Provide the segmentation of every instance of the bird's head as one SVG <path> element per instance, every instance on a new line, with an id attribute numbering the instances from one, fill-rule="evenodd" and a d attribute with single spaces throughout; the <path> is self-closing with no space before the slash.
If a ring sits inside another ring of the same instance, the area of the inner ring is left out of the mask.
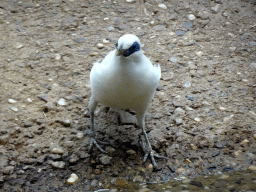
<path id="1" fill-rule="evenodd" d="M 133 54 L 141 51 L 141 45 L 140 41 L 137 36 L 131 34 L 127 34 L 121 37 L 120 37 L 116 44 L 116 54 L 117 56 L 121 56 L 128 57 Z"/>

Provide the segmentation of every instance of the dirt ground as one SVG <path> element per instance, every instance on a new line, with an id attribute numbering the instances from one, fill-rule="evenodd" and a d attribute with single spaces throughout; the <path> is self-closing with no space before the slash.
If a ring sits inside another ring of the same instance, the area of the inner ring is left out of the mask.
<path id="1" fill-rule="evenodd" d="M 0 170 L 0 191 L 66 191 L 80 189 L 84 191 L 99 188 L 107 188 L 112 184 L 123 186 L 127 181 L 146 182 L 164 181 L 173 177 L 206 175 L 210 172 L 233 170 L 256 170 L 256 84 L 255 80 L 256 60 L 256 0 L 232 0 L 200 0 L 196 1 L 174 0 L 167 1 L 157 0 L 134 1 L 130 0 L 111 1 L 61 0 L 1 0 L 0 5 Z M 142 165 L 143 153 L 138 143 L 138 139 L 142 133 L 136 126 L 135 114 L 131 111 L 116 111 L 100 105 L 96 113 L 95 121 L 98 138 L 112 145 L 102 147 L 108 151 L 107 155 L 94 148 L 92 154 L 88 153 L 89 136 L 86 129 L 89 125 L 88 102 L 90 95 L 89 75 L 94 62 L 105 57 L 107 53 L 115 48 L 115 44 L 119 37 L 128 33 L 136 34 L 143 44 L 144 53 L 155 64 L 161 64 L 162 75 L 160 83 L 146 118 L 146 129 L 155 152 L 168 158 L 156 160 L 161 170 L 152 172 L 151 160 Z M 80 178 L 72 185 L 68 185 L 66 180 L 74 173 Z"/>

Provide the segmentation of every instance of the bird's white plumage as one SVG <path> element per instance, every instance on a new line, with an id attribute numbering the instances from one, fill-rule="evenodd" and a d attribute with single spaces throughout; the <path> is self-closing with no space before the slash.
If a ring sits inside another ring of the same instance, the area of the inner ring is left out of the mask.
<path id="1" fill-rule="evenodd" d="M 101 63 L 95 63 L 91 71 L 90 80 L 92 95 L 95 100 L 96 101 L 105 105 L 113 108 L 126 109 L 133 109 L 138 112 L 143 113 L 146 111 L 149 106 L 154 95 L 155 91 L 160 79 L 161 73 L 160 66 L 153 66 L 149 59 L 143 54 L 141 50 L 134 53 L 128 57 L 116 56 L 116 50 L 114 50 L 109 53 Z M 133 35 L 125 35 L 120 38 L 118 42 L 118 48 L 127 49 L 131 46 L 134 41 L 136 41 L 141 45 L 137 37 Z"/>
<path id="2" fill-rule="evenodd" d="M 104 144 L 104 142 L 97 140 L 94 128 L 94 112 L 99 102 L 100 103 L 113 108 L 126 109 L 134 109 L 137 113 L 137 125 L 141 128 L 144 135 L 144 140 L 140 143 L 145 153 L 143 162 L 145 162 L 148 156 L 150 156 L 155 168 L 157 166 L 154 157 L 162 157 L 153 153 L 153 151 L 145 130 L 145 115 L 148 108 L 149 107 L 155 92 L 161 76 L 160 66 L 153 66 L 149 59 L 145 56 L 141 50 L 141 44 L 137 36 L 128 34 L 121 37 L 118 41 L 117 47 L 107 55 L 101 63 L 95 63 L 91 71 L 90 78 L 91 91 L 92 95 L 89 104 L 91 125 L 91 129 L 87 131 L 92 139 L 90 139 L 89 152 L 94 144 L 101 152 L 106 153 L 98 144 L 99 143 Z"/>

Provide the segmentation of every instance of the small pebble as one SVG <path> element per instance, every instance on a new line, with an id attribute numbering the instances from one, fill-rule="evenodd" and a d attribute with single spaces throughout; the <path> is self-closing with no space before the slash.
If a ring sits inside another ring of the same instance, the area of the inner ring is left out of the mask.
<path id="1" fill-rule="evenodd" d="M 186 81 L 188 82 L 185 82 L 184 87 L 188 88 L 188 87 L 192 86 L 191 85 L 190 81 Z"/>
<path id="2" fill-rule="evenodd" d="M 193 25 L 192 24 L 191 22 L 186 22 L 182 25 L 187 29 L 191 29 Z"/>
<path id="3" fill-rule="evenodd" d="M 127 154 L 132 155 L 136 154 L 136 152 L 134 150 L 130 149 L 126 151 Z"/>
<path id="4" fill-rule="evenodd" d="M 53 148 L 51 151 L 51 153 L 56 154 L 64 154 L 64 150 L 63 150 L 59 148 Z"/>
<path id="5" fill-rule="evenodd" d="M 198 147 L 196 145 L 192 144 L 190 144 L 191 149 L 196 150 Z"/>
<path id="6" fill-rule="evenodd" d="M 109 18 L 107 17 L 103 19 L 104 21 L 109 20 Z"/>
<path id="7" fill-rule="evenodd" d="M 114 31 L 116 29 L 112 26 L 110 26 L 109 28 L 108 26 L 108 31 Z"/>
<path id="8" fill-rule="evenodd" d="M 63 121 L 63 125 L 67 127 L 71 125 L 71 121 L 67 119 Z"/>
<path id="9" fill-rule="evenodd" d="M 100 53 L 96 52 L 92 52 L 91 51 L 90 56 L 96 56 Z"/>
<path id="10" fill-rule="evenodd" d="M 176 32 L 176 35 L 180 36 L 184 35 L 185 32 L 180 30 Z"/>
<path id="11" fill-rule="evenodd" d="M 249 140 L 248 139 L 244 139 L 241 143 L 244 147 L 245 146 L 249 144 Z"/>
<path id="12" fill-rule="evenodd" d="M 103 44 L 107 44 L 111 42 L 110 41 L 106 39 L 103 39 Z"/>
<path id="13" fill-rule="evenodd" d="M 180 174 L 185 173 L 185 169 L 181 167 L 182 168 L 179 168 L 175 171 Z"/>
<path id="14" fill-rule="evenodd" d="M 112 157 L 105 155 L 101 156 L 99 159 L 100 161 L 103 165 L 107 165 L 111 164 Z"/>
<path id="15" fill-rule="evenodd" d="M 227 109 L 224 107 L 219 107 L 220 112 L 221 111 L 225 111 Z"/>
<path id="16" fill-rule="evenodd" d="M 188 99 L 192 101 L 194 101 L 194 97 L 192 96 L 187 96 Z"/>
<path id="17" fill-rule="evenodd" d="M 126 0 L 126 2 L 130 3 L 135 2 L 135 0 Z"/>
<path id="18" fill-rule="evenodd" d="M 16 46 L 17 49 L 19 49 L 23 47 L 24 46 L 20 43 L 17 43 Z"/>
<path id="19" fill-rule="evenodd" d="M 184 161 L 189 164 L 190 162 L 191 164 L 191 160 L 187 158 L 184 160 Z"/>
<path id="20" fill-rule="evenodd" d="M 236 157 L 240 155 L 241 153 L 242 155 L 242 150 L 237 150 L 239 151 L 235 151 L 233 154 L 234 157 Z"/>
<path id="21" fill-rule="evenodd" d="M 199 56 L 202 56 L 203 54 L 203 52 L 201 51 L 199 51 L 195 53 Z"/>
<path id="22" fill-rule="evenodd" d="M 93 173 L 96 175 L 99 175 L 101 173 L 100 169 L 95 169 Z"/>
<path id="23" fill-rule="evenodd" d="M 78 176 L 74 173 L 72 173 L 67 181 L 68 184 L 71 185 L 75 183 L 78 179 Z"/>
<path id="24" fill-rule="evenodd" d="M 61 161 L 55 161 L 57 162 L 53 162 L 51 163 L 53 167 L 58 168 L 62 168 L 60 169 L 64 168 L 65 164 L 65 162 Z"/>
<path id="25" fill-rule="evenodd" d="M 148 171 L 149 172 L 151 173 L 152 172 L 154 167 L 153 166 L 151 163 L 147 165 L 146 168 Z"/>
<path id="26" fill-rule="evenodd" d="M 17 112 L 19 109 L 15 107 L 11 107 L 11 109 L 15 112 Z"/>
<path id="27" fill-rule="evenodd" d="M 176 63 L 180 60 L 180 58 L 175 56 L 172 56 L 170 59 L 171 62 Z"/>
<path id="28" fill-rule="evenodd" d="M 214 13 L 218 13 L 220 9 L 220 4 L 218 4 L 213 7 L 211 9 Z"/>
<path id="29" fill-rule="evenodd" d="M 183 120 L 180 118 L 176 118 L 175 121 L 176 124 L 179 125 L 183 123 Z"/>
<path id="30" fill-rule="evenodd" d="M 256 171 L 256 166 L 252 165 L 248 167 L 248 170 L 252 171 Z"/>
<path id="31" fill-rule="evenodd" d="M 160 31 L 165 29 L 165 26 L 163 25 L 157 25 L 153 27 L 156 31 Z"/>
<path id="32" fill-rule="evenodd" d="M 97 48 L 102 49 L 104 46 L 102 43 L 97 43 Z"/>
<path id="33" fill-rule="evenodd" d="M 192 14 L 191 13 L 188 17 L 189 20 L 195 20 L 195 16 Z"/>
<path id="34" fill-rule="evenodd" d="M 181 108 L 179 107 L 175 109 L 174 114 L 181 114 L 181 115 L 185 114 L 185 111 Z"/>
<path id="35" fill-rule="evenodd" d="M 27 98 L 28 103 L 29 102 L 31 102 L 33 101 L 29 98 Z"/>
<path id="36" fill-rule="evenodd" d="M 66 103 L 65 99 L 61 98 L 58 102 L 58 104 L 62 106 L 66 105 Z"/>
<path id="37" fill-rule="evenodd" d="M 194 109 L 187 106 L 184 108 L 188 111 L 193 111 Z"/>
<path id="38" fill-rule="evenodd" d="M 61 55 L 59 54 L 55 54 L 54 59 L 55 60 L 57 61 L 61 59 Z"/>
<path id="39" fill-rule="evenodd" d="M 76 135 L 77 140 L 78 139 L 82 139 L 84 137 L 84 133 L 80 132 L 79 131 Z"/>
<path id="40" fill-rule="evenodd" d="M 164 4 L 159 4 L 158 7 L 163 9 L 167 9 L 166 5 Z"/>
<path id="41" fill-rule="evenodd" d="M 194 118 L 195 121 L 200 122 L 202 120 L 199 118 Z"/>
<path id="42" fill-rule="evenodd" d="M 17 102 L 17 101 L 12 99 L 8 99 L 8 102 L 11 104 L 13 104 Z"/>

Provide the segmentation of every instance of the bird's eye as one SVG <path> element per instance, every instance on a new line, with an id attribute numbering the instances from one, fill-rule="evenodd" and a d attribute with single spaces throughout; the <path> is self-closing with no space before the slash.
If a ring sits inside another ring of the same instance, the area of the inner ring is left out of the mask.
<path id="1" fill-rule="evenodd" d="M 132 49 L 135 50 L 136 48 L 135 44 L 134 46 L 133 44 Z"/>
<path id="2" fill-rule="evenodd" d="M 116 44 L 116 47 L 118 47 L 118 41 Z"/>

